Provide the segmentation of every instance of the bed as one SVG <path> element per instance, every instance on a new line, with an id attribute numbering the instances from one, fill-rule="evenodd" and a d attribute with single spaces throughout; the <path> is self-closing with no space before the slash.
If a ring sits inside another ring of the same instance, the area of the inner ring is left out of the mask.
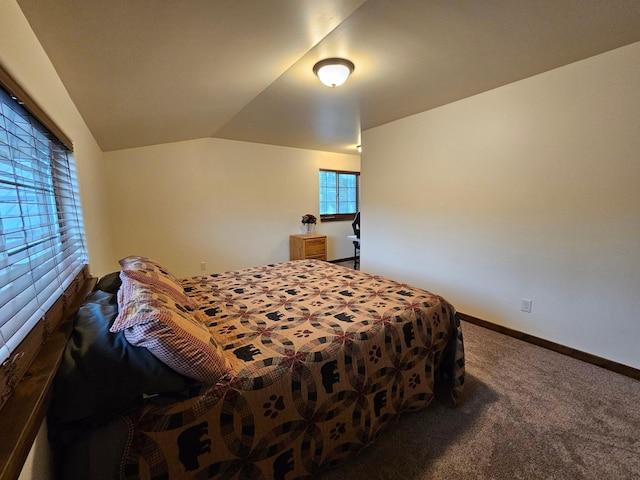
<path id="1" fill-rule="evenodd" d="M 154 260 L 132 256 L 121 260 L 122 271 L 102 280 L 80 311 L 55 383 L 49 419 L 51 441 L 57 446 L 63 478 L 177 479 L 186 478 L 302 478 L 341 463 L 372 441 L 403 412 L 425 408 L 434 398 L 455 405 L 464 383 L 463 338 L 455 308 L 441 296 L 384 278 L 317 260 L 300 260 L 178 280 Z"/>

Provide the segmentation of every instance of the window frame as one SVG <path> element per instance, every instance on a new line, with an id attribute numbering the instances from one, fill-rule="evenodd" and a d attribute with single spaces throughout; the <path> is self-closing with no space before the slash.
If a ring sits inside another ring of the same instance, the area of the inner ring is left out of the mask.
<path id="1" fill-rule="evenodd" d="M 346 221 L 353 221 L 357 212 L 360 210 L 360 171 L 341 170 L 321 168 L 318 172 L 331 172 L 337 174 L 347 174 L 356 176 L 356 211 L 352 213 L 320 214 L 319 215 L 321 222 Z M 320 174 L 318 177 L 318 193 L 319 199 L 322 186 L 320 183 Z M 336 205 L 338 205 L 339 199 L 339 188 L 336 194 Z M 319 212 L 320 210 L 320 199 L 319 201 Z"/>
<path id="2" fill-rule="evenodd" d="M 13 479 L 18 477 L 45 417 L 56 371 L 61 361 L 65 345 L 70 334 L 74 316 L 84 298 L 93 287 L 95 279 L 90 276 L 87 260 L 86 240 L 81 219 L 81 208 L 74 162 L 72 158 L 63 166 L 71 175 L 73 211 L 80 215 L 77 219 L 83 242 L 81 261 L 57 266 L 57 275 L 64 275 L 66 286 L 57 296 L 50 296 L 52 303 L 0 367 L 0 478 Z M 62 131 L 0 65 L 0 86 L 55 138 L 64 146 L 72 157 L 73 143 Z M 59 220 L 69 219 L 66 213 L 59 217 L 61 211 L 68 212 L 68 195 L 55 193 L 55 207 Z M 61 164 L 52 164 L 54 178 Z M 81 269 L 74 275 L 77 267 Z"/>
<path id="3" fill-rule="evenodd" d="M 87 263 L 86 243 L 73 152 L 60 141 L 25 105 L 25 101 L 4 85 L 0 84 L 1 115 L 0 144 L 0 204 L 3 219 L 0 223 L 0 326 L 0 369 L 4 370 L 8 360 L 23 354 L 21 344 L 29 333 L 57 300 L 76 275 Z M 11 391 L 1 389 L 4 399 Z"/>
<path id="4" fill-rule="evenodd" d="M 53 120 L 42 110 L 7 72 L 0 66 L 0 82 L 10 94 L 17 98 L 25 109 L 45 127 L 69 150 L 73 152 L 73 142 Z"/>

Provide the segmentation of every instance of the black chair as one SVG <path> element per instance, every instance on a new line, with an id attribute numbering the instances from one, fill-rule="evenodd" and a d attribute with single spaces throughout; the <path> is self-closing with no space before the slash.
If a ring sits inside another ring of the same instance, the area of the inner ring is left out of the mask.
<path id="1" fill-rule="evenodd" d="M 352 223 L 352 226 L 354 234 L 357 237 L 358 241 L 353 241 L 354 249 L 354 269 L 359 269 L 360 243 L 359 241 L 360 237 L 360 212 L 357 212 Z"/>

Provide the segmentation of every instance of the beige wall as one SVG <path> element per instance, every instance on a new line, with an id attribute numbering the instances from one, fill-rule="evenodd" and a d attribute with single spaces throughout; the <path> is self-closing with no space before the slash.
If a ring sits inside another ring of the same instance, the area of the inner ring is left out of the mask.
<path id="1" fill-rule="evenodd" d="M 89 261 L 93 273 L 97 275 L 103 274 L 112 257 L 111 242 L 111 232 L 108 220 L 103 160 L 101 151 L 62 84 L 57 74 L 30 27 L 15 0 L 1 0 L 0 5 L 0 63 L 40 106 L 58 125 L 73 142 L 85 225 Z"/>
<path id="2" fill-rule="evenodd" d="M 289 260 L 289 235 L 300 233 L 300 220 L 304 213 L 318 214 L 318 168 L 332 168 L 359 171 L 360 165 L 359 156 L 332 153 L 209 138 L 105 153 L 111 210 L 111 223 L 114 227 L 114 249 L 117 259 L 133 253 L 148 256 L 166 265 L 175 275 L 183 277 L 201 274 L 200 263 L 206 262 L 206 272 L 216 272 Z M 328 235 L 328 256 L 330 260 L 353 256 L 352 244 L 345 237 L 352 232 L 350 221 L 317 224 L 316 232 Z M 112 267 L 115 271 L 119 266 L 114 262 Z"/>
<path id="3" fill-rule="evenodd" d="M 544 74 L 367 131 L 363 133 L 363 241 L 362 268 L 419 285 L 448 297 L 459 311 L 640 369 L 640 207 L 640 42 Z M 531 313 L 520 312 L 522 297 L 533 300 Z"/>

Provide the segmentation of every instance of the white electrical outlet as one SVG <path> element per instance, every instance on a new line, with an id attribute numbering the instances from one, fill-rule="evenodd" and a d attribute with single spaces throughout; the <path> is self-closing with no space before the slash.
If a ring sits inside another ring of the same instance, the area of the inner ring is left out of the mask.
<path id="1" fill-rule="evenodd" d="M 200 267 L 202 271 L 206 270 L 206 262 L 201 262 L 200 265 Z"/>
<path id="2" fill-rule="evenodd" d="M 521 311 L 528 313 L 531 313 L 532 305 L 532 300 L 530 299 L 522 298 L 521 303 Z"/>

